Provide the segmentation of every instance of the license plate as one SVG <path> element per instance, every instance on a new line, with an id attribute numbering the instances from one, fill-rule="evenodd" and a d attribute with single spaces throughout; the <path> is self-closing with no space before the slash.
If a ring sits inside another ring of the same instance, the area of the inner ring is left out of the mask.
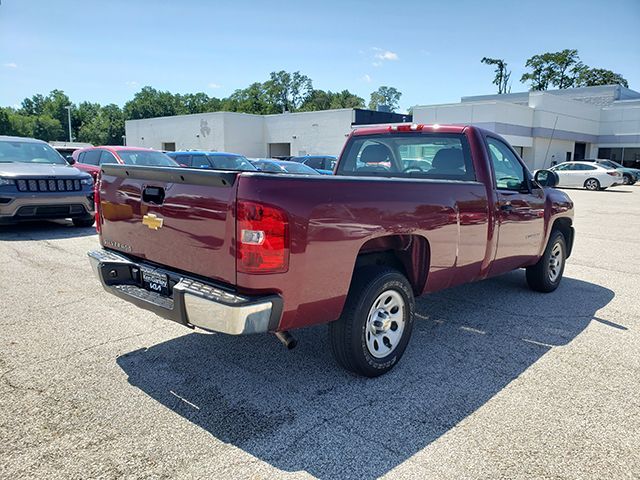
<path id="1" fill-rule="evenodd" d="M 164 296 L 169 296 L 169 291 L 168 278 L 166 274 L 159 273 L 154 271 L 144 271 L 143 269 L 142 274 L 143 285 L 145 289 L 158 293 Z"/>

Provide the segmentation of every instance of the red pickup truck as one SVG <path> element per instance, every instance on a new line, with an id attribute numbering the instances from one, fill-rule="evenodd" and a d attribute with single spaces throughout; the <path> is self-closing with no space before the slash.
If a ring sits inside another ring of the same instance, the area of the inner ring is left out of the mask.
<path id="1" fill-rule="evenodd" d="M 565 193 L 554 189 L 558 175 L 542 169 L 533 177 L 511 146 L 497 134 L 471 126 L 426 126 L 412 124 L 357 129 L 349 136 L 332 177 L 115 165 L 103 165 L 96 196 L 97 226 L 102 249 L 88 253 L 95 271 L 106 291 L 185 326 L 230 334 L 274 333 L 291 349 L 296 343 L 289 330 L 321 323 L 329 323 L 329 343 L 337 361 L 346 368 L 364 376 L 377 376 L 393 368 L 407 347 L 414 321 L 414 297 L 524 267 L 530 288 L 547 293 L 558 287 L 574 240 L 573 203 Z"/>

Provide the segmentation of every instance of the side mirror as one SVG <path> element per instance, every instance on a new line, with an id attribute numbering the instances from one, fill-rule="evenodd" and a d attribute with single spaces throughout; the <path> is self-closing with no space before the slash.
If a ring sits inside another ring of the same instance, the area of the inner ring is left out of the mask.
<path id="1" fill-rule="evenodd" d="M 548 170 L 539 170 L 534 174 L 534 179 L 537 183 L 543 187 L 556 187 L 559 183 L 559 177 L 554 171 Z"/>
<path id="2" fill-rule="evenodd" d="M 76 163 L 75 158 L 74 160 L 72 156 L 69 156 L 65 157 L 69 165 L 74 165 Z"/>

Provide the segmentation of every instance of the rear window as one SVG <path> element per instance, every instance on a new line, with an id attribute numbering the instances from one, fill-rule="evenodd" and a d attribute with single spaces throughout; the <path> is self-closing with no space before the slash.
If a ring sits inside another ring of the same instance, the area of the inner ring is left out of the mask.
<path id="1" fill-rule="evenodd" d="M 119 150 L 117 153 L 124 163 L 130 165 L 155 166 L 168 166 L 173 167 L 178 164 L 165 154 L 161 152 L 150 150 L 151 151 L 139 150 Z"/>
<path id="2" fill-rule="evenodd" d="M 338 174 L 364 176 L 403 177 L 454 180 L 476 180 L 467 141 L 464 135 L 450 134 L 402 133 L 352 137 L 339 164 Z"/>

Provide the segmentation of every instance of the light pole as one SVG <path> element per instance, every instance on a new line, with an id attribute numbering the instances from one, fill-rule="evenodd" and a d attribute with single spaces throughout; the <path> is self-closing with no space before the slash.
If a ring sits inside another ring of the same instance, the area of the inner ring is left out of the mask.
<path id="1" fill-rule="evenodd" d="M 66 106 L 63 108 L 67 109 L 68 113 L 68 119 L 69 137 L 69 141 L 70 143 L 73 142 L 72 132 L 71 127 L 71 106 Z"/>

